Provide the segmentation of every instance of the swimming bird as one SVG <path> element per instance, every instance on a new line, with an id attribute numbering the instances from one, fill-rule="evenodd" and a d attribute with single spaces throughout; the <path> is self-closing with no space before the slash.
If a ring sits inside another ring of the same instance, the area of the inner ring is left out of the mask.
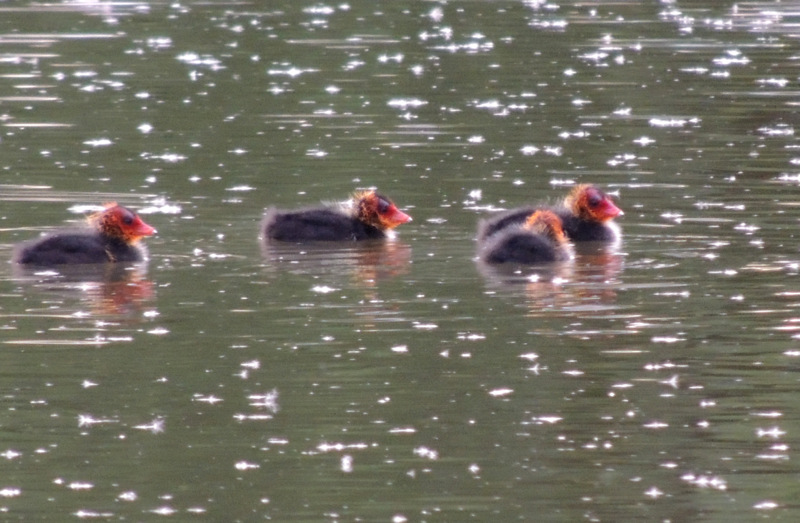
<path id="1" fill-rule="evenodd" d="M 574 187 L 564 200 L 562 204 L 557 206 L 529 206 L 513 209 L 483 220 L 479 223 L 478 234 L 479 241 L 498 232 L 508 226 L 523 223 L 535 210 L 546 209 L 552 211 L 562 220 L 564 231 L 569 239 L 574 242 L 586 242 L 591 241 L 612 242 L 618 240 L 620 234 L 618 226 L 612 222 L 613 218 L 623 215 L 623 211 L 614 203 L 608 195 L 594 185 L 586 184 L 581 184 Z"/>
<path id="2" fill-rule="evenodd" d="M 479 243 L 479 253 L 480 259 L 487 263 L 494 264 L 508 263 L 531 264 L 549 263 L 569 260 L 572 256 L 569 243 L 562 226 L 562 220 L 553 212 L 549 210 L 537 210 L 528 216 L 522 224 L 518 223 L 506 226 L 492 235 L 483 238 Z"/>
<path id="3" fill-rule="evenodd" d="M 89 216 L 88 221 L 90 228 L 60 231 L 16 246 L 12 260 L 18 264 L 49 266 L 68 264 L 80 264 L 126 262 L 139 262 L 146 258 L 146 250 L 138 243 L 141 238 L 155 234 L 156 230 L 145 222 L 135 213 L 129 209 L 113 202 L 105 205 L 105 209 Z"/>
<path id="4" fill-rule="evenodd" d="M 404 223 L 410 222 L 412 218 L 398 209 L 392 201 L 374 190 L 355 192 L 351 199 L 343 205 L 336 207 L 319 207 L 288 211 L 268 209 L 261 228 L 265 238 L 285 242 L 333 241 L 356 241 L 385 238 L 388 231 Z"/>

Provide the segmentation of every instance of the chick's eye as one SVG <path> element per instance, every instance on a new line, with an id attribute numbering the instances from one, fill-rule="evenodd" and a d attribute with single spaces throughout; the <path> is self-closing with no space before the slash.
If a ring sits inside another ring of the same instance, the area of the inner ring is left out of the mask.
<path id="1" fill-rule="evenodd" d="M 378 204 L 378 210 L 381 214 L 385 213 L 389 210 L 390 206 L 389 202 L 383 199 L 379 199 Z"/>
<path id="2" fill-rule="evenodd" d="M 598 205 L 602 202 L 603 198 L 602 196 L 596 193 L 592 193 L 588 198 L 588 202 L 591 207 L 594 207 Z"/>
<path id="3" fill-rule="evenodd" d="M 127 225 L 131 225 L 132 224 L 134 220 L 133 216 L 129 214 L 125 214 L 122 219 L 123 224 Z"/>

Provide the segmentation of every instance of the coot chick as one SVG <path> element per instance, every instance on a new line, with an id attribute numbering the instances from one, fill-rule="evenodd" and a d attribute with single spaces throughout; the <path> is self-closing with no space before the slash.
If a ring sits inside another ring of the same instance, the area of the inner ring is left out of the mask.
<path id="1" fill-rule="evenodd" d="M 144 248 L 138 244 L 139 240 L 156 232 L 154 228 L 142 221 L 140 217 L 129 209 L 113 203 L 108 203 L 103 210 L 89 216 L 88 221 L 91 227 L 84 230 L 63 231 L 47 235 L 42 238 L 18 245 L 15 249 L 13 261 L 20 264 L 46 266 L 53 266 L 67 264 L 84 264 L 126 262 L 136 262 L 143 261 L 145 257 Z"/>
<path id="2" fill-rule="evenodd" d="M 401 224 L 411 221 L 411 217 L 399 210 L 391 200 L 373 190 L 368 190 L 355 193 L 350 201 L 338 207 L 326 207 L 302 209 L 293 211 L 268 210 L 262 223 L 263 235 L 268 239 L 286 242 L 332 241 L 356 241 L 385 238 L 388 231 Z"/>
<path id="3" fill-rule="evenodd" d="M 492 264 L 510 263 L 525 264 L 536 264 L 566 261 L 571 258 L 570 246 L 562 226 L 562 221 L 554 212 L 547 210 L 538 210 L 529 215 L 524 224 L 515 224 L 505 227 L 494 234 L 479 241 L 479 247 L 480 257 L 484 262 Z"/>
<path id="4" fill-rule="evenodd" d="M 608 195 L 595 186 L 587 184 L 582 184 L 574 187 L 564 201 L 562 205 L 548 208 L 562 219 L 564 232 L 571 241 L 578 242 L 598 241 L 607 242 L 616 241 L 619 237 L 619 228 L 612 222 L 613 218 L 623 214 L 622 210 L 617 207 Z M 483 220 L 479 224 L 478 239 L 482 240 L 509 226 L 522 223 L 533 213 L 541 207 L 523 207 L 507 211 Z"/>

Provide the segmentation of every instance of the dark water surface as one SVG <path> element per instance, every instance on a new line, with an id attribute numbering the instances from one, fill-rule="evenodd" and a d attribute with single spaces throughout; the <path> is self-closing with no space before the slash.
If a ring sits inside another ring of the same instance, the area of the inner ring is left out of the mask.
<path id="1" fill-rule="evenodd" d="M 797 499 L 800 368 L 800 241 L 797 230 L 800 147 L 794 132 L 800 98 L 798 11 L 791 2 L 655 2 L 73 2 L 0 4 L 0 255 L 9 260 L 13 244 L 80 219 L 92 206 L 114 200 L 136 209 L 160 232 L 148 241 L 150 263 L 130 269 L 87 268 L 58 272 L 22 271 L 8 263 L 0 271 L 0 509 L 3 520 L 47 520 L 374 521 L 743 521 L 800 519 Z M 618 194 L 624 239 L 619 245 L 581 250 L 572 263 L 511 274 L 476 265 L 473 239 L 477 219 L 501 208 L 562 198 L 572 184 L 589 182 Z M 295 248 L 260 244 L 257 227 L 265 206 L 290 207 L 346 198 L 352 190 L 376 185 L 415 219 L 384 245 Z"/>

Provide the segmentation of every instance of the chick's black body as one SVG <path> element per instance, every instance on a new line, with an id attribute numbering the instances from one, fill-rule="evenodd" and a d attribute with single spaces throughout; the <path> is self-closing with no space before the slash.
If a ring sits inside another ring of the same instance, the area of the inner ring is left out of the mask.
<path id="1" fill-rule="evenodd" d="M 411 217 L 400 211 L 389 199 L 373 190 L 368 190 L 355 193 L 350 201 L 340 206 L 330 207 L 309 208 L 291 211 L 268 210 L 262 222 L 262 228 L 265 239 L 286 242 L 297 242 L 330 241 L 334 242 L 367 240 L 385 238 L 388 231 L 401 224 L 411 221 Z"/>
<path id="2" fill-rule="evenodd" d="M 145 223 L 131 210 L 110 202 L 103 210 L 88 217 L 90 227 L 84 230 L 70 230 L 54 233 L 38 239 L 20 244 L 15 248 L 13 261 L 23 265 L 54 266 L 69 264 L 89 264 L 142 261 L 146 258 L 144 249 L 137 244 L 141 238 L 156 233 L 155 229 Z"/>
<path id="3" fill-rule="evenodd" d="M 479 222 L 477 239 L 480 243 L 504 228 L 514 226 L 519 226 L 525 222 L 528 217 L 537 210 L 535 207 L 520 207 L 496 214 Z"/>
<path id="4" fill-rule="evenodd" d="M 562 220 L 564 232 L 572 241 L 579 242 L 586 242 L 595 241 L 610 242 L 616 239 L 618 233 L 606 223 L 586 220 L 576 216 L 567 209 L 560 208 L 554 210 L 555 214 Z"/>
<path id="5" fill-rule="evenodd" d="M 496 264 L 507 263 L 534 264 L 549 263 L 569 260 L 569 253 L 548 238 L 524 229 L 520 226 L 506 229 L 502 232 L 490 237 L 483 246 L 481 258 L 488 263 Z"/>
<path id="6" fill-rule="evenodd" d="M 294 241 L 353 241 L 385 238 L 385 232 L 378 228 L 367 224 L 355 217 L 343 213 L 335 209 L 321 208 L 315 208 L 299 211 L 283 212 L 275 210 L 270 210 L 264 220 L 264 232 L 266 237 L 273 240 L 289 242 Z"/>
<path id="7" fill-rule="evenodd" d="M 100 233 L 92 232 L 75 231 L 51 236 L 20 246 L 15 257 L 16 263 L 44 266 L 114 262 L 139 262 L 145 258 L 142 249 L 135 245 L 130 245 L 119 239 L 106 236 Z"/>

